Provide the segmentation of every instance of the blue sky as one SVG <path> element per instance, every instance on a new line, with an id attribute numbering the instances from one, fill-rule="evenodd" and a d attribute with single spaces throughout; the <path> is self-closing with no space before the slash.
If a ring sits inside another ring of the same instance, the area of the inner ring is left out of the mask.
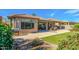
<path id="1" fill-rule="evenodd" d="M 10 15 L 13 14 L 30 14 L 34 13 L 38 16 L 45 18 L 55 18 L 60 20 L 71 21 L 79 22 L 79 10 L 77 9 L 0 9 L 0 16 L 3 16 L 5 18 Z"/>

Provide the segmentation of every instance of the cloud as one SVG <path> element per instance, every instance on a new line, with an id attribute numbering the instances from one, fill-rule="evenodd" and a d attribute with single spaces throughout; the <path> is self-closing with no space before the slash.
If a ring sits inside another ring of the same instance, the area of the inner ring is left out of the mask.
<path id="1" fill-rule="evenodd" d="M 69 10 L 64 13 L 68 14 L 73 14 L 79 12 L 79 9 L 75 9 L 73 10 Z"/>
<path id="2" fill-rule="evenodd" d="M 75 14 L 74 16 L 79 16 L 79 14 Z"/>
<path id="3" fill-rule="evenodd" d="M 52 13 L 51 12 L 50 16 L 54 16 L 56 14 Z"/>

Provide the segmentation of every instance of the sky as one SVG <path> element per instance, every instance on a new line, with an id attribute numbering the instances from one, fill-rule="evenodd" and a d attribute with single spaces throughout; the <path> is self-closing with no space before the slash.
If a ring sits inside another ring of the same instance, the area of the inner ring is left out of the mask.
<path id="1" fill-rule="evenodd" d="M 14 14 L 29 14 L 30 15 L 34 13 L 38 16 L 44 18 L 54 18 L 60 20 L 68 21 L 79 22 L 79 9 L 0 9 L 0 16 L 4 16 L 2 17 L 7 18 L 7 16 Z"/>

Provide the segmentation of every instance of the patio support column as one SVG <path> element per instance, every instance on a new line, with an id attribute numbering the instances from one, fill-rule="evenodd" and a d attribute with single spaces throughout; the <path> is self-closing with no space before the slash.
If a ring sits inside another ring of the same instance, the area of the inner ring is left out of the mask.
<path id="1" fill-rule="evenodd" d="M 10 25 L 13 29 L 14 27 L 14 18 L 10 18 Z"/>
<path id="2" fill-rule="evenodd" d="M 10 19 L 10 26 L 12 27 L 13 26 L 12 21 L 12 19 Z"/>
<path id="3" fill-rule="evenodd" d="M 21 20 L 18 20 L 19 28 L 20 30 L 21 28 Z"/>
<path id="4" fill-rule="evenodd" d="M 71 25 L 69 23 L 68 21 L 68 25 Z"/>
<path id="5" fill-rule="evenodd" d="M 35 23 L 35 28 L 37 31 L 37 33 L 39 29 L 38 28 L 39 21 L 37 19 Z"/>
<path id="6" fill-rule="evenodd" d="M 66 22 L 65 29 L 69 29 L 70 28 L 69 23 L 70 22 Z"/>
<path id="7" fill-rule="evenodd" d="M 46 30 L 48 30 L 48 22 L 46 22 Z"/>

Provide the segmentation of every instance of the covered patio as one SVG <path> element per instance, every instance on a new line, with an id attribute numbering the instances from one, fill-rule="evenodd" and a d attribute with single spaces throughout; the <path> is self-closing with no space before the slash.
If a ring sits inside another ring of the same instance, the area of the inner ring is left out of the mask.
<path id="1" fill-rule="evenodd" d="M 23 14 L 15 14 L 13 15 L 8 16 L 9 20 L 10 18 L 10 24 L 14 30 L 19 34 L 16 35 L 26 35 L 28 33 L 32 33 L 41 32 L 54 31 L 62 29 L 66 29 L 66 28 L 69 24 L 69 22 L 61 21 L 56 19 L 50 18 L 46 19 L 36 16 L 29 15 Z"/>

